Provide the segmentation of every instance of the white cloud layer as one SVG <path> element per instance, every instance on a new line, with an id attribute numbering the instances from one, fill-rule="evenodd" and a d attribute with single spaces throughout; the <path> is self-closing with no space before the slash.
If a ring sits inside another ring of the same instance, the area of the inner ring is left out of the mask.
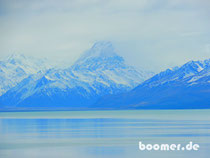
<path id="1" fill-rule="evenodd" d="M 12 53 L 21 53 L 41 57 L 47 57 L 54 61 L 62 60 L 71 63 L 85 50 L 89 48 L 95 41 L 104 40 L 108 40 L 113 42 L 120 55 L 124 56 L 128 62 L 136 66 L 159 71 L 171 66 L 182 64 L 187 61 L 208 58 L 210 57 L 209 44 L 210 46 L 210 20 L 210 1 L 208 0 L 114 0 L 29 0 L 6 0 L 0 0 L 0 58 Z"/>

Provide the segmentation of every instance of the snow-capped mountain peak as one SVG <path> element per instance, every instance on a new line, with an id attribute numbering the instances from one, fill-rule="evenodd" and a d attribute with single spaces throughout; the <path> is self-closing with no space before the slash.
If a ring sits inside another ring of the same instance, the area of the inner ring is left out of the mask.
<path id="1" fill-rule="evenodd" d="M 123 58 L 117 54 L 111 42 L 101 41 L 103 42 L 98 42 L 93 45 L 88 51 L 84 52 L 84 53 L 72 67 L 72 69 L 78 76 L 78 73 L 81 78 L 84 78 L 84 76 L 93 76 L 92 74 L 94 73 L 95 78 L 104 78 L 99 80 L 104 80 L 103 82 L 107 85 L 110 85 L 110 81 L 116 84 L 121 84 L 131 88 L 135 86 L 137 84 L 152 76 L 152 73 L 150 73 L 146 71 L 138 71 L 134 68 L 132 66 L 128 66 L 125 62 Z M 108 80 L 108 82 L 106 81 L 104 79 Z"/>
<path id="2" fill-rule="evenodd" d="M 107 58 L 111 57 L 118 56 L 111 42 L 107 41 L 99 41 L 101 42 L 96 42 L 90 49 L 84 52 L 81 56 L 76 62 L 76 64 L 80 64 L 86 62 L 84 61 L 89 60 L 95 58 Z"/>
<path id="3" fill-rule="evenodd" d="M 91 54 L 96 54 L 94 55 L 105 57 L 109 56 L 113 56 L 117 55 L 115 52 L 115 51 L 114 47 L 110 41 L 99 41 L 101 42 L 96 42 L 92 47 L 90 50 L 91 50 Z"/>

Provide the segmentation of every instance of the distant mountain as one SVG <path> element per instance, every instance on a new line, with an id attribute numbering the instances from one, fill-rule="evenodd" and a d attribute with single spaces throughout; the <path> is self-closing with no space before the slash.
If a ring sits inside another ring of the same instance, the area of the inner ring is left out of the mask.
<path id="1" fill-rule="evenodd" d="M 84 53 L 71 67 L 64 69 L 50 69 L 45 72 L 40 72 L 34 75 L 30 75 L 30 76 L 24 79 L 18 84 L 14 87 L 9 90 L 5 94 L 0 97 L 0 103 L 4 109 L 82 109 L 87 108 L 95 102 L 100 97 L 105 95 L 116 94 L 129 91 L 139 84 L 153 75 L 153 73 L 144 71 L 139 72 L 131 66 L 127 66 L 123 58 L 117 55 L 114 48 L 110 42 L 98 42 L 93 45 L 93 47 Z"/>
<path id="2" fill-rule="evenodd" d="M 210 108 L 210 59 L 203 61 L 191 61 L 187 63 L 180 67 L 177 67 L 173 69 L 168 69 L 162 72 L 147 80 L 129 92 L 117 95 L 103 97 L 96 102 L 95 106 L 102 109 L 191 109 L 195 108 L 199 109 L 206 108 Z"/>
<path id="3" fill-rule="evenodd" d="M 10 89 L 15 86 L 23 79 L 29 76 L 29 75 L 37 73 L 39 71 L 43 71 L 47 68 L 45 62 L 46 64 L 45 60 L 36 59 L 31 57 L 26 57 L 23 55 L 17 54 L 13 54 L 6 59 L 2 61 L 0 61 L 0 96 Z"/>

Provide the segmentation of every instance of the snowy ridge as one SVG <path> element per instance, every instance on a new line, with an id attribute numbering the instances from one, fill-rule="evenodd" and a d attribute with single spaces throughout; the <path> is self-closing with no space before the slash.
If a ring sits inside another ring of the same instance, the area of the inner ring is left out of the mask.
<path id="1" fill-rule="evenodd" d="M 0 90 L 0 96 L 6 92 L 6 91 L 15 86 L 23 79 L 29 76 L 29 75 L 37 73 L 39 71 L 44 71 L 47 69 L 46 62 L 45 60 L 37 59 L 30 57 L 25 57 L 24 55 L 18 54 L 14 54 L 10 56 L 5 60 L 4 61 L 0 61 L 0 83 L 1 81 Z"/>
<path id="2" fill-rule="evenodd" d="M 149 80 L 147 80 L 144 84 L 145 86 L 154 87 L 168 83 L 174 81 L 178 81 L 182 80 L 186 78 L 188 78 L 197 74 L 200 72 L 207 70 L 210 66 L 210 59 L 207 59 L 203 61 L 192 61 L 188 62 L 182 66 L 180 67 L 176 67 L 173 69 L 167 69 L 167 70 L 160 73 L 156 75 Z"/>

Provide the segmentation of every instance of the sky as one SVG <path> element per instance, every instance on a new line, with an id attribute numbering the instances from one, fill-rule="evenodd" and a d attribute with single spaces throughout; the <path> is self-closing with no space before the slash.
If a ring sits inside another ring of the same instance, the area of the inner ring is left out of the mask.
<path id="1" fill-rule="evenodd" d="M 210 57 L 210 0 L 29 0 L 0 0 L 0 59 L 14 53 L 19 53 L 37 57 L 48 58 L 51 62 L 72 64 L 83 52 L 91 47 L 96 41 L 111 41 L 119 55 L 124 57 L 127 63 L 136 67 L 154 71 L 161 71 L 167 68 L 183 64 L 190 60 L 202 60 Z"/>

